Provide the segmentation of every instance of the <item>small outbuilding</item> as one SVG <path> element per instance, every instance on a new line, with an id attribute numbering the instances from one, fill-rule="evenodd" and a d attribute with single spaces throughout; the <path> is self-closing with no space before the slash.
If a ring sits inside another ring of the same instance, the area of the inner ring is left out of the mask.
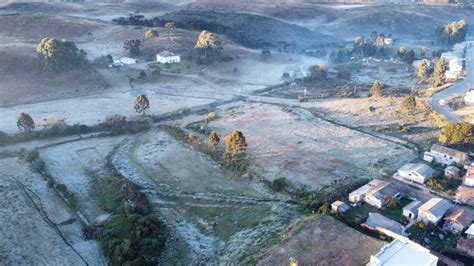
<path id="1" fill-rule="evenodd" d="M 331 208 L 332 212 L 336 212 L 334 213 L 341 212 L 343 213 L 350 209 L 350 206 L 344 202 L 337 200 L 331 204 Z"/>
<path id="2" fill-rule="evenodd" d="M 458 178 L 459 176 L 460 169 L 454 166 L 449 166 L 445 168 L 444 173 L 445 177 L 452 178 Z"/>
<path id="3" fill-rule="evenodd" d="M 417 218 L 418 210 L 418 209 L 422 204 L 422 202 L 417 200 L 416 200 L 403 207 L 403 216 L 405 216 L 407 218 L 412 220 Z"/>

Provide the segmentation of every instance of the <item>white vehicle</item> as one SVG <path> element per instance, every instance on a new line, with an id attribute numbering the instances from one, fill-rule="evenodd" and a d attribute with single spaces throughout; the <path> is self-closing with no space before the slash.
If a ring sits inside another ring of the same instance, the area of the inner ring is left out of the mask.
<path id="1" fill-rule="evenodd" d="M 445 106 L 446 104 L 446 103 L 445 99 L 440 99 L 439 102 L 440 107 L 441 106 Z"/>

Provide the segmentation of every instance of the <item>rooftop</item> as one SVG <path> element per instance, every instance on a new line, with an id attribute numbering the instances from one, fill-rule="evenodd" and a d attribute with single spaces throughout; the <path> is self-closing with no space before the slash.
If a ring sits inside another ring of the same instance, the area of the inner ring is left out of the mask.
<path id="1" fill-rule="evenodd" d="M 423 204 L 421 203 L 423 202 L 415 200 L 417 201 L 414 201 L 410 203 L 404 207 L 403 206 L 403 210 L 407 210 L 414 213 L 417 212 L 418 208 Z"/>
<path id="2" fill-rule="evenodd" d="M 458 209 L 454 211 L 445 218 L 445 220 L 448 220 L 459 223 L 461 225 L 465 228 L 465 227 L 469 226 L 474 219 L 472 213 L 464 209 Z"/>
<path id="3" fill-rule="evenodd" d="M 177 55 L 172 52 L 168 51 L 164 50 L 166 51 L 163 51 L 157 54 L 160 56 L 163 57 L 169 57 Z"/>
<path id="4" fill-rule="evenodd" d="M 369 217 L 368 218 L 365 222 L 364 224 L 369 227 L 375 229 L 380 228 L 384 228 L 402 236 L 405 235 L 404 227 L 399 223 L 384 216 L 378 213 L 369 213 Z"/>
<path id="5" fill-rule="evenodd" d="M 376 179 L 374 179 L 367 184 L 357 189 L 350 193 L 351 194 L 365 194 L 374 187 L 380 186 L 388 184 L 388 182 L 382 180 Z"/>
<path id="6" fill-rule="evenodd" d="M 474 224 L 471 224 L 469 228 L 465 231 L 465 233 L 470 235 L 474 235 Z"/>
<path id="7" fill-rule="evenodd" d="M 432 153 L 434 151 L 440 153 L 445 154 L 452 157 L 462 160 L 468 157 L 467 153 L 463 152 L 437 144 L 433 144 L 433 145 L 431 148 Z"/>
<path id="8" fill-rule="evenodd" d="M 368 265 L 372 265 L 371 262 L 375 260 L 382 263 L 378 264 L 389 266 L 387 265 L 436 265 L 438 258 L 432 254 L 431 254 L 429 250 L 418 244 L 412 241 L 408 240 L 395 239 L 390 243 L 384 246 L 376 255 L 372 256 L 371 261 Z"/>
<path id="9" fill-rule="evenodd" d="M 465 186 L 461 186 L 457 189 L 456 194 L 456 198 L 465 203 L 472 204 L 474 203 L 474 188 L 469 187 Z"/>
<path id="10" fill-rule="evenodd" d="M 432 168 L 425 164 L 417 164 L 410 163 L 403 165 L 399 170 L 399 171 L 406 172 L 414 172 L 418 174 L 419 175 L 426 177 L 430 177 L 433 175 L 434 171 Z"/>
<path id="11" fill-rule="evenodd" d="M 419 207 L 419 210 L 431 213 L 432 214 L 437 217 L 443 216 L 446 212 L 451 206 L 451 204 L 447 200 L 440 198 L 433 198 L 428 201 Z"/>

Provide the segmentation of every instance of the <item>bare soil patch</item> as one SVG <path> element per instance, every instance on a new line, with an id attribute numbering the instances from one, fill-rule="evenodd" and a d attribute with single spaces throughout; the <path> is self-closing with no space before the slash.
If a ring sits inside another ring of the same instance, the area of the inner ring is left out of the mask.
<path id="1" fill-rule="evenodd" d="M 363 265 L 369 261 L 370 256 L 374 254 L 383 246 L 384 242 L 365 235 L 345 225 L 329 216 L 322 215 L 304 220 L 289 232 L 281 244 L 272 247 L 267 250 L 265 258 L 258 262 L 257 265 L 288 265 L 289 258 L 292 257 L 298 260 L 299 264 L 306 265 Z"/>

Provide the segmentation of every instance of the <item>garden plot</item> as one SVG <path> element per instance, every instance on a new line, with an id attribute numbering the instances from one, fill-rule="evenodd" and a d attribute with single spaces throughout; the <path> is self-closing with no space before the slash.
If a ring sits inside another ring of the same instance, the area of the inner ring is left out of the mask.
<path id="1" fill-rule="evenodd" d="M 230 133 L 234 129 L 242 131 L 248 143 L 247 153 L 256 173 L 270 180 L 280 177 L 284 177 L 295 184 L 314 189 L 330 183 L 346 176 L 367 177 L 375 177 L 383 171 L 392 171 L 414 158 L 415 154 L 409 149 L 371 136 L 366 134 L 327 122 L 315 117 L 311 112 L 301 108 L 284 108 L 274 105 L 249 103 L 217 112 L 219 118 L 208 123 L 208 127 L 223 136 Z"/>
<path id="2" fill-rule="evenodd" d="M 174 237 L 168 241 L 163 261 L 173 261 L 184 258 L 190 263 L 205 263 L 236 262 L 240 261 L 260 247 L 274 235 L 281 231 L 298 215 L 294 206 L 284 203 L 288 198 L 269 192 L 261 183 L 245 180 L 223 169 L 220 165 L 191 147 L 176 140 L 164 132 L 153 130 L 137 139 L 132 139 L 118 150 L 113 161 L 115 167 L 131 180 L 140 185 L 160 216 L 173 232 Z"/>
<path id="3" fill-rule="evenodd" d="M 91 265 L 107 265 L 101 253 L 98 243 L 92 240 L 86 241 L 83 236 L 82 227 L 74 213 L 70 211 L 63 201 L 59 198 L 53 189 L 49 188 L 46 181 L 40 176 L 31 171 L 26 161 L 16 158 L 0 159 L 0 167 L 2 171 L 0 181 L 0 192 L 2 196 L 2 201 L 0 212 L 0 261 L 7 265 L 13 264 L 26 265 L 81 265 L 85 264 L 76 251 Z M 72 247 L 68 246 L 56 231 L 56 225 L 66 240 Z M 34 205 L 27 195 L 32 198 L 35 203 Z"/>
<path id="4" fill-rule="evenodd" d="M 94 188 L 98 183 L 100 178 L 107 174 L 105 171 L 106 157 L 113 149 L 124 137 L 118 137 L 116 138 L 101 138 L 72 142 L 47 148 L 40 150 L 41 158 L 45 161 L 47 169 L 56 182 L 66 185 L 69 191 L 73 193 L 78 205 L 79 210 L 85 215 L 89 222 L 94 222 L 95 219 L 105 213 L 94 194 Z"/>

